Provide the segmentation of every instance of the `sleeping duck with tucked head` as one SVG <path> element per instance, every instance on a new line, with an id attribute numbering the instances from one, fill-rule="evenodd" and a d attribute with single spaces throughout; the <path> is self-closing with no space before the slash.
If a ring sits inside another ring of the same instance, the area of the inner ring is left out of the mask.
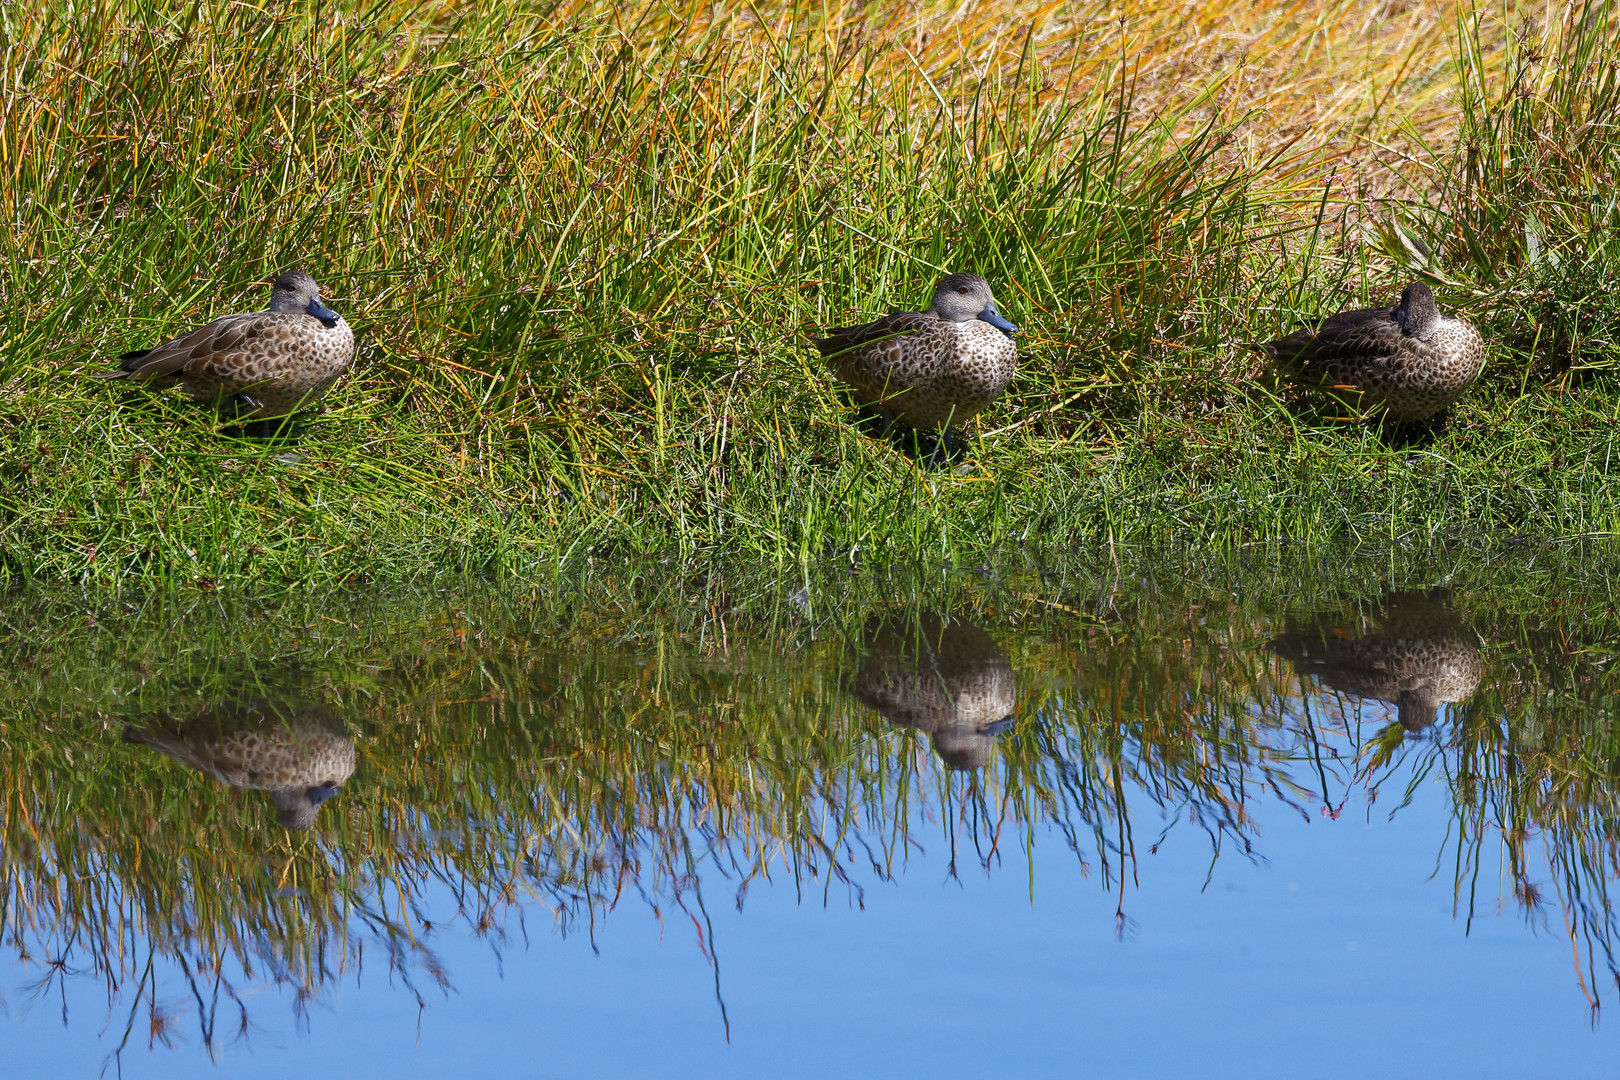
<path id="1" fill-rule="evenodd" d="M 1478 329 L 1465 320 L 1440 312 L 1431 289 L 1421 282 L 1409 283 L 1394 306 L 1340 312 L 1276 340 L 1248 345 L 1271 359 L 1278 371 L 1307 388 L 1318 389 L 1397 424 L 1426 420 L 1444 413 L 1461 396 L 1480 373 L 1484 360 L 1484 342 Z"/>
<path id="2" fill-rule="evenodd" d="M 223 316 L 194 331 L 154 347 L 123 353 L 118 368 L 97 378 L 133 380 L 163 388 L 179 385 L 195 401 L 226 405 L 234 420 L 280 420 L 319 399 L 351 364 L 355 336 L 341 315 L 322 304 L 320 286 L 304 271 L 294 269 L 281 274 L 273 283 L 269 308 L 262 311 Z"/>

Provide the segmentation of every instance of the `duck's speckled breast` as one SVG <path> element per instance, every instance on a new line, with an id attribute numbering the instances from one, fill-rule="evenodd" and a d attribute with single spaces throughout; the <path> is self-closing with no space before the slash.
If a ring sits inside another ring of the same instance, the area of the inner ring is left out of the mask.
<path id="1" fill-rule="evenodd" d="M 290 729 L 269 728 L 265 730 L 245 729 L 230 732 L 216 739 L 198 744 L 199 757 L 205 757 L 211 767 L 205 770 L 215 778 L 231 786 L 258 790 L 277 790 L 343 782 L 354 772 L 357 754 L 353 742 L 345 736 L 313 725 L 295 723 Z"/>
<path id="2" fill-rule="evenodd" d="M 915 333 L 894 337 L 852 350 L 834 359 L 836 372 L 868 400 L 893 410 L 913 426 L 930 427 L 962 422 L 991 404 L 1003 391 L 1017 371 L 1017 350 L 1012 338 L 980 319 L 958 324 L 937 318 Z"/>
<path id="3" fill-rule="evenodd" d="M 1483 337 L 1475 326 L 1461 319 L 1447 317 L 1442 319 L 1440 326 L 1425 344 L 1430 354 L 1431 381 L 1448 389 L 1454 389 L 1459 393 L 1469 385 L 1482 369 L 1484 357 Z"/>
<path id="4" fill-rule="evenodd" d="M 1425 418 L 1443 410 L 1459 399 L 1482 369 L 1484 355 L 1483 340 L 1478 330 L 1467 321 L 1446 317 L 1427 340 L 1409 339 L 1383 370 L 1363 373 L 1364 391 L 1368 400 L 1383 402 L 1387 415 L 1396 420 Z"/>

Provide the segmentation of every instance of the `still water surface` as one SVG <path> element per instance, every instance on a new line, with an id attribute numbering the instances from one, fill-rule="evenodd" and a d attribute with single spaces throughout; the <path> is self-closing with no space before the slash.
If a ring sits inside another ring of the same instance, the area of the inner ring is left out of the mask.
<path id="1" fill-rule="evenodd" d="M 1505 1076 L 1556 1066 L 1613 1070 L 1615 814 L 1615 555 L 1552 547 L 1403 557 L 1171 560 L 919 570 L 838 567 L 725 574 L 594 568 L 559 581 L 244 602 L 211 595 L 91 603 L 58 595 L 9 597 L 1 639 L 5 744 L 4 1075 L 271 1075 L 302 1067 L 375 1074 L 612 1075 L 1199 1076 L 1418 1074 Z"/>

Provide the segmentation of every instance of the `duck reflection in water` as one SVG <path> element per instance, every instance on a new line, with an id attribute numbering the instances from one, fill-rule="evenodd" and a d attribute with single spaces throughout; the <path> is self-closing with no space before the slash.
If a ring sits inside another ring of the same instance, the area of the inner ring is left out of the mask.
<path id="1" fill-rule="evenodd" d="M 1435 723 L 1439 703 L 1462 703 L 1474 692 L 1484 672 L 1476 635 L 1466 628 L 1445 593 L 1391 592 L 1369 612 L 1326 612 L 1303 624 L 1293 625 L 1271 644 L 1277 653 L 1294 664 L 1296 670 L 1335 690 L 1396 705 L 1399 722 L 1408 734 L 1420 734 Z"/>
<path id="2" fill-rule="evenodd" d="M 257 701 L 224 705 L 182 721 L 164 716 L 147 725 L 126 725 L 122 733 L 125 741 L 149 746 L 226 786 L 268 792 L 280 825 L 293 831 L 311 828 L 320 804 L 337 794 L 356 766 L 356 748 L 330 710 L 305 704 L 271 704 Z"/>
<path id="3" fill-rule="evenodd" d="M 871 620 L 863 634 L 864 654 L 848 687 L 853 696 L 885 717 L 892 724 L 928 732 L 941 759 L 953 769 L 969 770 L 987 767 L 993 756 L 994 737 L 1015 723 L 1016 680 L 1008 660 L 988 634 L 975 625 L 928 611 L 916 617 L 893 615 Z"/>

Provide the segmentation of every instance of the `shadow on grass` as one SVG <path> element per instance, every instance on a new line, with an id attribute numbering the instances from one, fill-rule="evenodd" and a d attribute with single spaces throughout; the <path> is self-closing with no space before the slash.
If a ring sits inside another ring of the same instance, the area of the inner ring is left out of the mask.
<path id="1" fill-rule="evenodd" d="M 872 405 L 852 402 L 852 426 L 866 436 L 884 444 L 924 469 L 945 469 L 961 464 L 968 456 L 967 442 L 961 435 L 948 428 L 936 431 L 918 429 Z"/>
<path id="2" fill-rule="evenodd" d="M 1411 451 L 1428 449 L 1440 439 L 1447 429 L 1451 415 L 1450 410 L 1422 420 L 1398 421 L 1376 415 L 1354 415 L 1355 411 L 1342 402 L 1316 394 L 1303 393 L 1286 401 L 1284 408 L 1292 420 L 1303 429 L 1320 436 L 1352 429 L 1371 432 L 1388 450 Z"/>
<path id="3" fill-rule="evenodd" d="M 288 449 L 308 436 L 312 430 L 309 416 L 303 413 L 267 418 L 249 419 L 240 415 L 251 408 L 231 397 L 214 403 L 197 403 L 144 386 L 127 384 L 117 387 L 123 391 L 117 399 L 117 408 L 131 410 L 138 415 L 169 419 L 176 424 L 206 429 L 219 438 L 244 441 L 275 449 Z"/>

